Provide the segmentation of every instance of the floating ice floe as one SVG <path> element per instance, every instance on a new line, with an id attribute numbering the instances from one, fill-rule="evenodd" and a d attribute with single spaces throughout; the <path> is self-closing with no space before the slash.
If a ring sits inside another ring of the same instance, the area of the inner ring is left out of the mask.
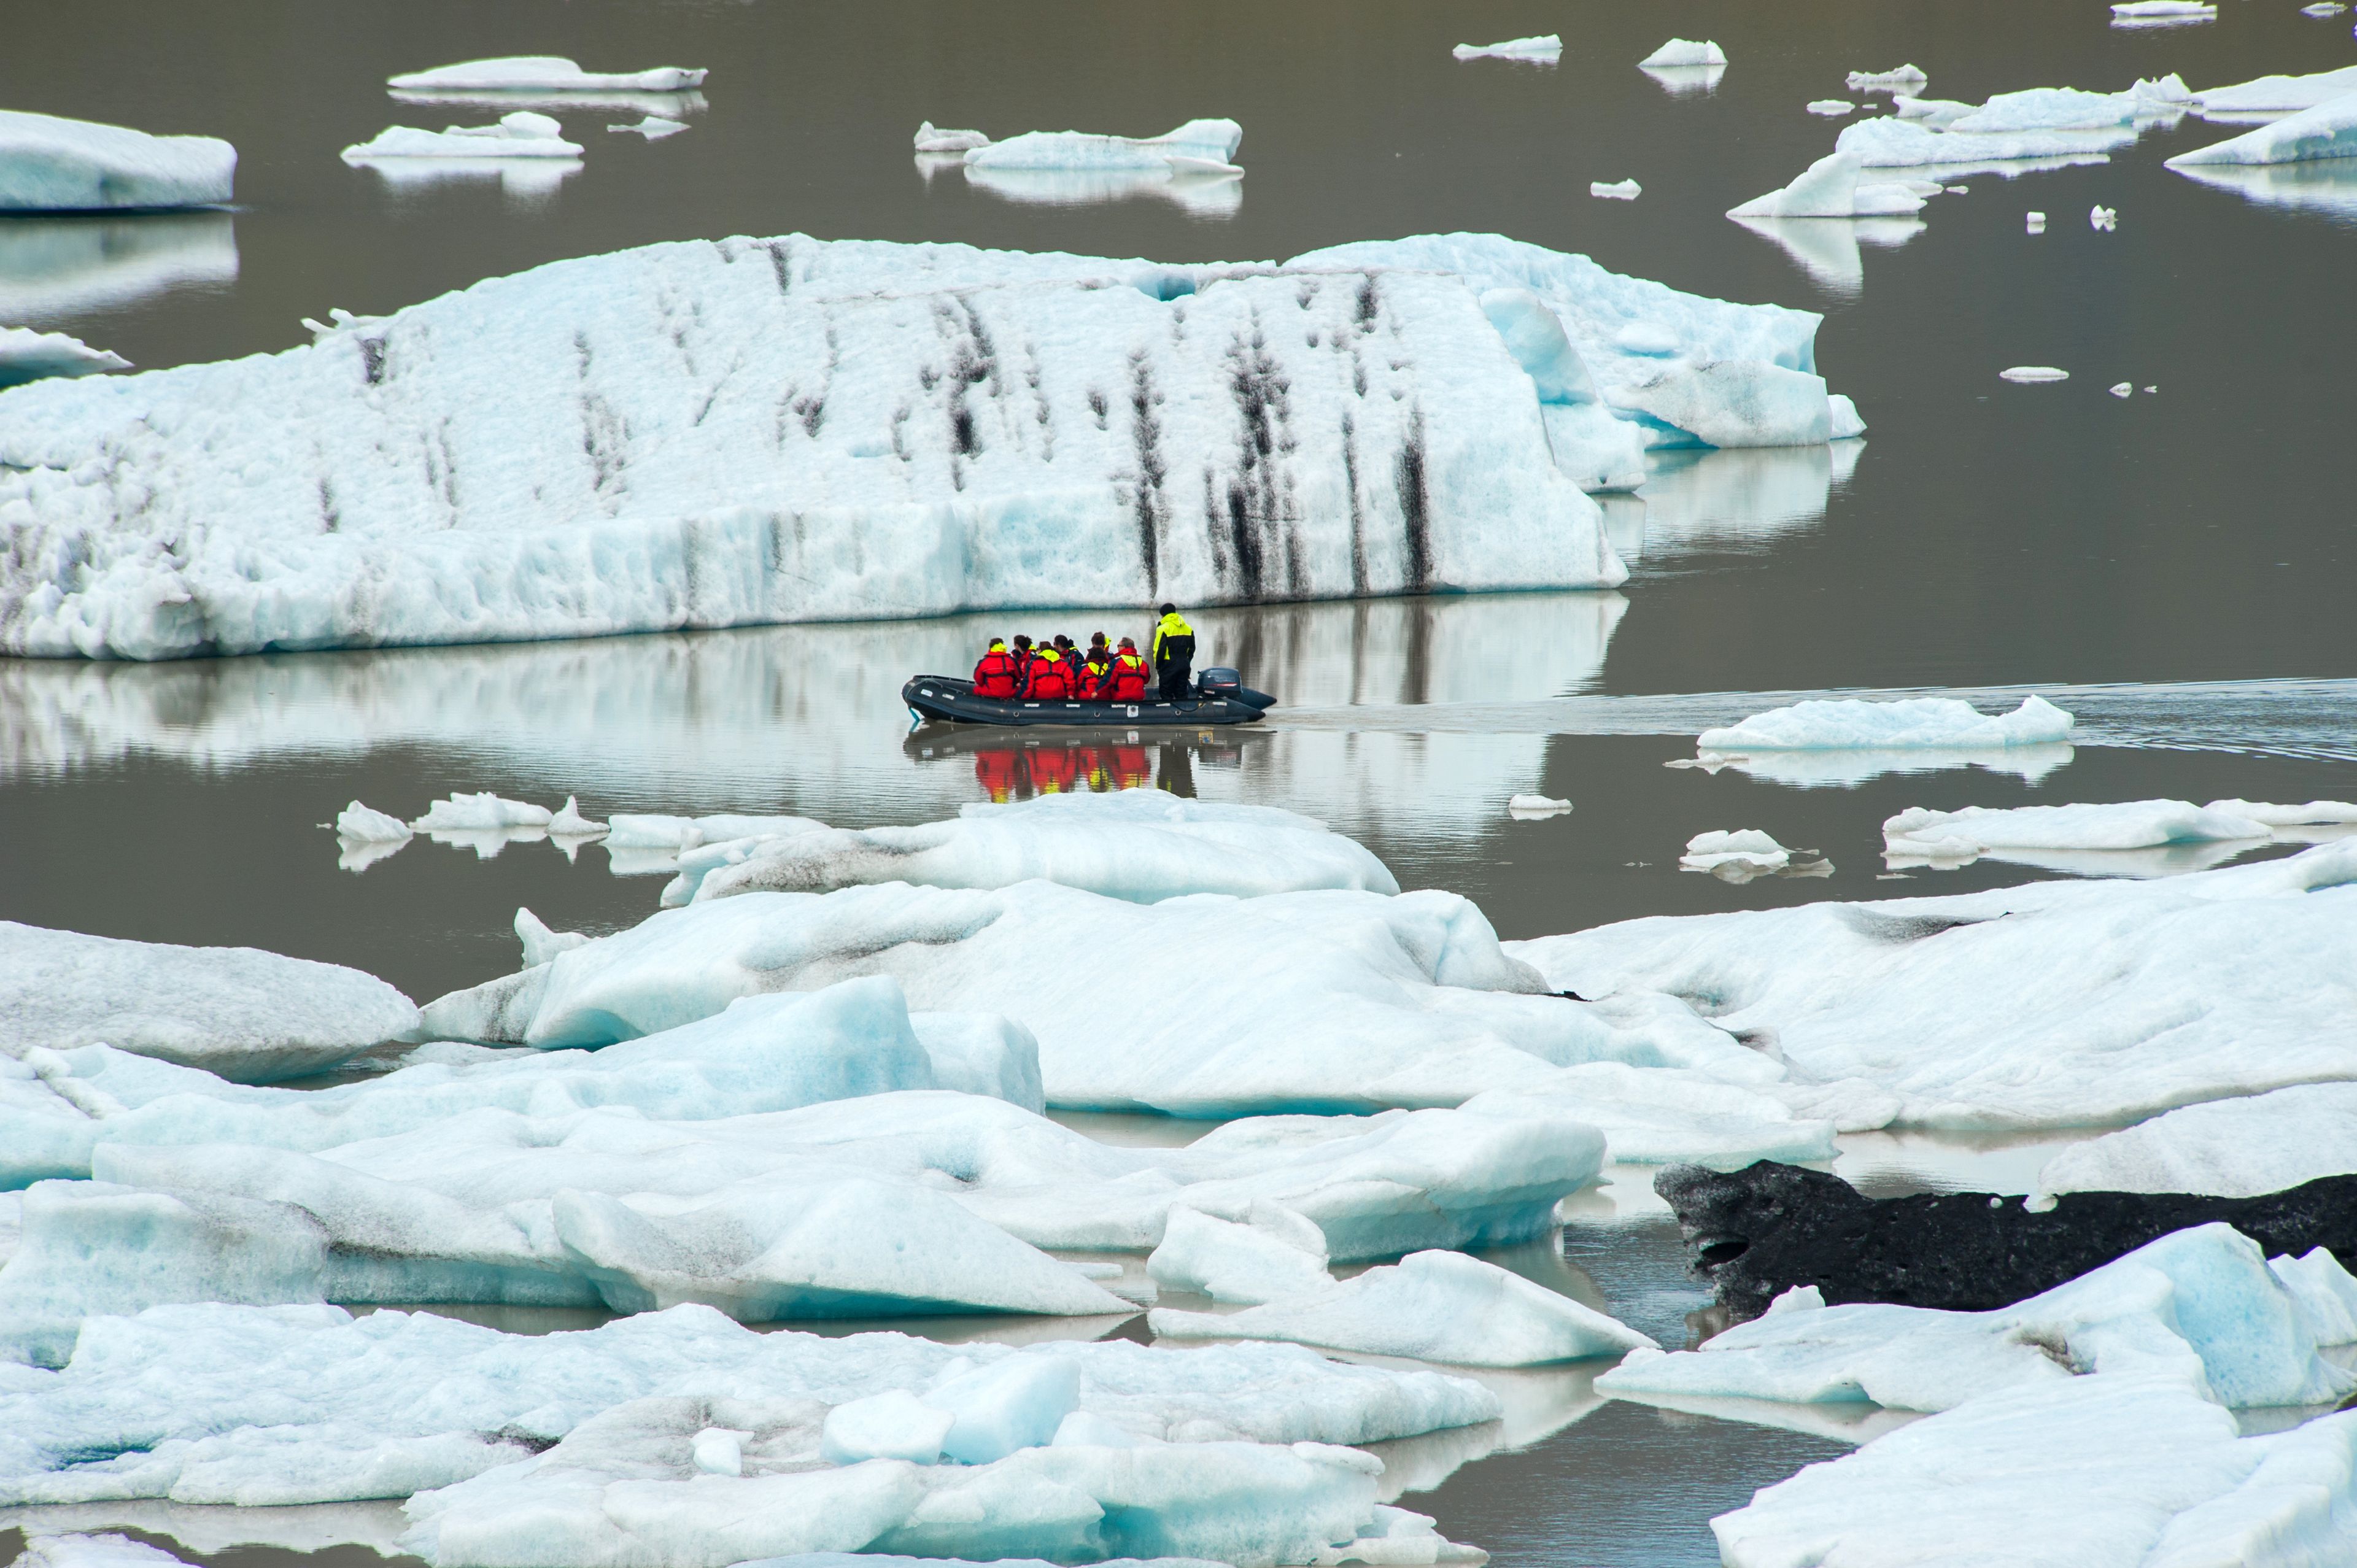
<path id="1" fill-rule="evenodd" d="M 636 134 L 650 141 L 664 138 L 688 129 L 687 124 L 679 121 L 649 114 L 635 124 L 609 124 L 607 128 L 609 133 Z"/>
<path id="2" fill-rule="evenodd" d="M 2115 1123 L 2209 1099 L 2357 1075 L 2357 840 L 2342 840 L 2287 857 L 2156 881 L 2040 882 L 1973 895 L 1639 920 L 1505 946 L 1559 988 L 1608 1000 L 1648 993 L 1706 1002 L 1714 1025 L 1749 1038 L 1772 1038 L 1790 1078 L 1778 1093 L 1811 1114 L 1840 1116 L 1846 1123 L 2019 1129 Z"/>
<path id="3" fill-rule="evenodd" d="M 1534 820 L 1549 818 L 1572 811 L 1573 804 L 1569 800 L 1556 799 L 1536 794 L 1517 794 L 1509 798 L 1507 808 L 1510 816 L 1518 820 Z"/>
<path id="4" fill-rule="evenodd" d="M 603 835 L 608 832 L 608 825 L 585 817 L 579 811 L 575 797 L 568 795 L 564 804 L 549 820 L 545 825 L 550 836 L 561 838 L 578 838 Z"/>
<path id="5" fill-rule="evenodd" d="M 23 212 L 198 207 L 227 202 L 231 199 L 237 152 L 228 142 L 206 136 L 150 134 L 127 128 L 20 111 L 0 111 L 0 210 Z"/>
<path id="6" fill-rule="evenodd" d="M 2037 210 L 2029 210 L 2025 215 L 2026 229 L 2029 233 L 2035 234 L 2043 233 L 2046 223 L 2046 213 Z M 2030 379 L 2025 377 L 2018 379 Z"/>
<path id="7" fill-rule="evenodd" d="M 1921 209 L 1926 199 L 1910 181 L 1860 182 L 1865 164 L 1856 153 L 1837 151 L 1815 162 L 1789 185 L 1730 209 L 1727 216 L 1736 219 L 1838 219 L 1910 215 Z"/>
<path id="8" fill-rule="evenodd" d="M 818 892 L 887 881 L 938 887 L 996 888 L 1039 879 L 1143 904 L 1195 893 L 1244 897 L 1320 888 L 1353 888 L 1391 895 L 1400 889 L 1389 869 L 1358 843 L 1315 821 L 1273 808 L 1189 801 L 1157 789 L 1043 797 L 1015 804 L 967 804 L 955 819 L 909 827 L 805 832 L 743 845 L 742 858 L 700 857 L 664 895 L 667 905 L 721 898 L 759 891 Z"/>
<path id="9" fill-rule="evenodd" d="M 1883 823 L 1887 854 L 1894 864 L 1970 859 L 2006 850 L 2072 850 L 2118 851 L 2199 842 L 2266 840 L 2270 831 L 2266 823 L 2223 811 L 2175 800 L 2147 800 L 2112 804 L 2073 804 L 1996 809 L 1970 807 L 1948 812 L 1914 807 L 1893 816 Z"/>
<path id="10" fill-rule="evenodd" d="M 455 794 L 431 802 L 427 811 L 408 825 L 416 832 L 482 832 L 518 828 L 548 829 L 554 815 L 545 807 L 503 799 L 489 791 L 470 794 Z"/>
<path id="11" fill-rule="evenodd" d="M 1697 740 L 1698 749 L 1727 754 L 1750 751 L 1855 748 L 1899 749 L 1935 748 L 1967 750 L 2053 743 L 2068 739 L 2073 725 L 2072 716 L 2033 694 L 2010 714 L 1985 714 L 1954 698 L 1913 698 L 1884 703 L 1861 699 L 1812 700 L 1753 715 L 1734 725 L 1705 730 Z"/>
<path id="12" fill-rule="evenodd" d="M 2109 232 L 2116 230 L 2117 209 L 2098 205 L 2091 208 L 2089 218 L 2091 229 L 2097 231 Z"/>
<path id="13" fill-rule="evenodd" d="M 962 154 L 969 150 L 991 145 L 991 138 L 976 130 L 944 129 L 934 127 L 930 121 L 921 123 L 913 139 L 915 151 L 920 154 Z"/>
<path id="14" fill-rule="evenodd" d="M 405 843 L 413 834 L 413 829 L 401 820 L 372 809 L 354 799 L 338 816 L 335 826 L 339 838 L 358 843 Z"/>
<path id="15" fill-rule="evenodd" d="M 2169 1379 L 2108 1376 L 2043 1380 L 1988 1396 L 1883 1435 L 1839 1460 L 1811 1466 L 1711 1523 L 1729 1568 L 1786 1568 L 1796 1563 L 1926 1563 L 1970 1558 L 2016 1568 L 2082 1568 L 2096 1563 L 2179 1568 L 2214 1563 L 2332 1563 L 2349 1560 L 2357 1541 L 2340 1500 L 2357 1456 L 2357 1412 L 2263 1435 L 2241 1437 L 2235 1416 Z"/>
<path id="16" fill-rule="evenodd" d="M 1999 372 L 2000 379 L 2018 383 L 2040 383 L 2060 381 L 2070 379 L 2068 371 L 2051 366 L 2015 366 Z"/>
<path id="17" fill-rule="evenodd" d="M 1453 57 L 1460 60 L 1485 58 L 1552 61 L 1560 59 L 1563 47 L 1559 35 L 1545 35 L 1518 38 L 1485 46 L 1458 45 L 1452 50 Z"/>
<path id="18" fill-rule="evenodd" d="M 2205 0 L 2125 0 L 2111 6 L 2114 27 L 2168 26 L 2214 20 L 2218 7 Z"/>
<path id="19" fill-rule="evenodd" d="M 389 88 L 428 92 L 614 91 L 669 91 L 699 87 L 708 74 L 707 70 L 664 67 L 623 73 L 587 73 L 572 59 L 556 57 L 505 57 L 464 62 L 388 78 Z"/>
<path id="20" fill-rule="evenodd" d="M 1724 866 L 1742 871 L 1760 872 L 1781 870 L 1790 863 L 1791 852 L 1764 832 L 1753 830 L 1707 832 L 1692 837 L 1679 861 L 1683 870 L 1715 871 Z"/>
<path id="21" fill-rule="evenodd" d="M 2133 392 L 2133 384 L 2124 381 L 2106 389 L 2112 395 L 2121 398 L 2130 397 Z"/>
<path id="22" fill-rule="evenodd" d="M 438 133 L 405 126 L 389 126 L 369 142 L 345 147 L 340 156 L 347 164 L 358 165 L 381 159 L 526 158 L 578 159 L 584 148 L 564 138 L 561 124 L 553 117 L 532 111 L 515 111 L 490 126 L 450 126 Z"/>
<path id="23" fill-rule="evenodd" d="M 2316 17 L 2325 17 L 2337 15 L 2348 8 L 2338 0 L 2319 0 L 2319 3 L 2301 7 L 2301 14 Z"/>
<path id="24" fill-rule="evenodd" d="M 2321 1177 L 2357 1172 L 2357 1082 L 2298 1084 L 2258 1095 L 2219 1100 L 2181 1107 L 2127 1129 L 2074 1144 L 2048 1162 L 2039 1174 L 2029 1208 L 2050 1209 L 2055 1196 L 2077 1192 L 2192 1193 L 2240 1198 L 2285 1191 Z"/>
<path id="25" fill-rule="evenodd" d="M 22 328 L 0 328 L 0 389 L 49 378 L 69 378 L 132 368 L 130 361 L 111 351 L 92 349 L 78 338 L 63 333 L 42 332 Z"/>
<path id="26" fill-rule="evenodd" d="M 2307 74 L 2275 74 L 2191 94 L 2191 108 L 2205 118 L 2296 113 L 2319 106 L 2331 100 L 2357 92 L 2357 65 Z"/>
<path id="27" fill-rule="evenodd" d="M 1846 85 L 1853 91 L 1884 91 L 1914 94 L 1929 81 L 1927 74 L 1910 63 L 1887 71 L 1852 71 L 1847 74 Z"/>
<path id="28" fill-rule="evenodd" d="M 1243 134 L 1237 121 L 1197 118 L 1158 136 L 1139 138 L 1076 132 L 1031 132 L 967 149 L 963 158 L 966 167 L 999 170 L 1095 170 L 1169 169 L 1182 173 L 1231 174 L 1239 172 L 1232 162 Z"/>
<path id="29" fill-rule="evenodd" d="M 1727 64 L 1727 58 L 1715 41 L 1696 41 L 1671 38 L 1639 63 L 1641 68 L 1673 69 L 1684 68 L 1723 67 Z"/>
<path id="30" fill-rule="evenodd" d="M 2257 1244 L 2222 1223 L 2177 1231 L 2042 1294 L 1988 1312 L 1953 1312 L 1883 1304 L 1825 1305 L 1813 1286 L 1787 1294 L 1759 1318 L 1733 1326 L 1692 1352 L 1637 1354 L 1597 1380 L 1599 1391 L 1624 1397 L 1737 1398 L 1793 1402 L 1868 1400 L 1889 1408 L 1939 1412 L 1996 1391 L 2078 1376 L 2158 1376 L 2232 1409 L 2335 1403 L 2357 1388 L 2357 1376 L 2317 1353 L 2356 1332 L 2357 1284 L 2322 1248 L 2305 1260 L 2267 1261 Z"/>
<path id="31" fill-rule="evenodd" d="M 1818 100 L 1808 102 L 1805 107 L 1808 113 L 1824 117 L 1843 117 L 1854 112 L 1857 105 L 1847 100 Z"/>
<path id="32" fill-rule="evenodd" d="M 2167 159 L 2171 168 L 2192 168 L 2205 166 L 2270 165 L 2357 156 L 2357 89 L 2237 136 Z"/>
<path id="33" fill-rule="evenodd" d="M 1162 1289 L 1197 1293 L 1223 1303 L 1254 1305 L 1322 1290 L 1333 1284 L 1328 1270 L 1329 1256 L 1324 1235 L 1314 1222 L 1281 1205 L 1263 1199 L 1247 1204 L 1239 1219 L 1229 1219 L 1180 1205 L 1170 1209 L 1162 1240 L 1147 1261 L 1147 1273 Z"/>
<path id="34" fill-rule="evenodd" d="M 1594 1309 L 1491 1263 L 1455 1251 L 1424 1251 L 1305 1295 L 1288 1296 L 1229 1315 L 1157 1308 L 1149 1313 L 1149 1327 L 1161 1337 L 1271 1339 L 1360 1353 L 1405 1357 L 1448 1364 L 1500 1367 L 1539 1366 L 1620 1354 L 1637 1347 L 1654 1348 L 1652 1339 Z"/>
<path id="35" fill-rule="evenodd" d="M 103 1042 L 125 1052 L 208 1070 L 240 1082 L 261 1082 L 315 1072 L 407 1031 L 416 1022 L 416 1010 L 393 988 L 359 971 L 242 948 L 192 947 L 124 940 L 0 921 L 0 1039 L 18 1058 Z M 47 1057 L 31 1070 L 43 1079 L 57 1070 Z"/>
<path id="36" fill-rule="evenodd" d="M 1614 199 L 1634 199 L 1641 194 L 1641 186 L 1632 177 L 1615 182 L 1591 181 L 1588 192 L 1592 198 Z"/>
<path id="37" fill-rule="evenodd" d="M 1897 95 L 1893 102 L 1893 114 L 1900 120 L 1921 123 L 1929 129 L 1938 129 L 1974 111 L 1979 106 L 1961 101 L 1928 99 L 1907 95 Z"/>

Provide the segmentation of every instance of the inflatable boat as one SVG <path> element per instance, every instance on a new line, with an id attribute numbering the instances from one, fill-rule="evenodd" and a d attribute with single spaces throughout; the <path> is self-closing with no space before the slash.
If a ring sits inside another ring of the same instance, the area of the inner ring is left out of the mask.
<path id="1" fill-rule="evenodd" d="M 976 696 L 970 678 L 920 674 L 905 683 L 901 693 L 916 725 L 941 723 L 1025 727 L 1047 725 L 1114 727 L 1234 725 L 1257 722 L 1275 700 L 1242 685 L 1236 671 L 1211 667 L 1198 673 L 1190 695 L 1170 703 L 1151 695 L 1136 702 L 1007 699 Z"/>

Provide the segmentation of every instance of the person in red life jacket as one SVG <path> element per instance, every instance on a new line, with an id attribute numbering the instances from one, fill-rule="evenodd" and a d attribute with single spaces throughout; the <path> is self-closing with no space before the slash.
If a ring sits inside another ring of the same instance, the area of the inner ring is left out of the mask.
<path id="1" fill-rule="evenodd" d="M 1017 692 L 1018 697 L 1028 689 L 1030 671 L 1036 657 L 1030 637 L 1017 634 L 1012 640 L 1011 657 L 1015 663 Z"/>
<path id="2" fill-rule="evenodd" d="M 1132 639 L 1125 637 L 1111 660 L 1107 682 L 1107 695 L 1114 702 L 1135 703 L 1144 700 L 1147 681 L 1147 665 L 1136 650 Z"/>
<path id="3" fill-rule="evenodd" d="M 1098 701 L 1109 700 L 1111 694 L 1112 656 L 1103 632 L 1095 633 L 1081 667 L 1080 693 L 1084 699 Z"/>
<path id="4" fill-rule="evenodd" d="M 1016 655 L 1009 652 L 1003 639 L 994 639 L 974 671 L 974 692 L 976 696 L 1011 701 L 1018 696 L 1022 688 L 1021 665 Z"/>
<path id="5" fill-rule="evenodd" d="M 980 750 L 974 753 L 974 770 L 977 782 L 996 803 L 1006 803 L 1014 798 L 1017 782 L 1021 773 L 1021 758 L 1018 753 L 1011 749 Z"/>
<path id="6" fill-rule="evenodd" d="M 1052 645 L 1041 651 L 1031 668 L 1026 697 L 1034 701 L 1064 701 L 1073 697 L 1072 667 Z"/>

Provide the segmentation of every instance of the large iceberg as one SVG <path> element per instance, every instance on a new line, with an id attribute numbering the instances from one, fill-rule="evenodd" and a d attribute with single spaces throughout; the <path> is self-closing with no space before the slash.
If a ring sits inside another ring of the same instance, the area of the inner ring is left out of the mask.
<path id="1" fill-rule="evenodd" d="M 1799 1086 L 1817 1086 L 1813 1112 L 1851 1122 L 1996 1129 L 2110 1124 L 2194 1102 L 2357 1073 L 2357 840 L 2343 840 L 2287 857 L 2155 882 L 2039 883 L 1965 896 L 1642 919 L 1505 947 L 1558 987 L 1605 999 L 1663 993 L 1692 1002 L 1716 1024 L 1781 1061 Z"/>
<path id="2" fill-rule="evenodd" d="M 708 73 L 705 69 L 662 67 L 625 73 L 587 73 L 572 59 L 557 57 L 502 57 L 458 63 L 388 78 L 389 88 L 424 92 L 613 91 L 671 91 L 699 87 Z"/>
<path id="3" fill-rule="evenodd" d="M 2272 1269 L 2258 1245 L 2224 1224 L 2211 1223 L 2169 1235 L 2049 1292 L 1991 1312 L 1953 1312 L 1876 1303 L 1825 1306 L 1813 1286 L 1786 1293 L 1765 1315 L 1721 1332 L 1693 1352 L 1639 1351 L 1597 1380 L 1597 1388 L 1615 1396 L 1741 1399 L 1797 1402 L 1869 1401 L 1891 1409 L 1948 1411 L 1993 1391 L 2078 1376 L 2169 1377 L 2206 1399 L 2234 1409 L 2332 1404 L 2357 1389 L 2357 1375 L 2318 1353 L 2350 1336 L 2357 1283 L 2320 1248 L 2304 1267 L 2281 1259 Z"/>
<path id="4" fill-rule="evenodd" d="M 2187 168 L 2212 166 L 2273 165 L 2357 156 L 2357 90 L 2232 138 L 2168 159 L 2168 167 Z"/>
<path id="5" fill-rule="evenodd" d="M 2313 108 L 2333 99 L 2357 92 L 2357 65 L 2308 74 L 2266 76 L 2191 94 L 2191 107 L 2205 118 L 2294 113 Z"/>
<path id="6" fill-rule="evenodd" d="M 414 1027 L 418 1015 L 407 999 L 382 981 L 348 968 L 242 948 L 190 947 L 126 940 L 0 921 L 0 1048 L 30 1065 L 35 1049 L 51 1052 L 100 1043 L 250 1083 L 295 1077 L 332 1066 Z"/>
<path id="7" fill-rule="evenodd" d="M 2039 1174 L 2031 1207 L 2050 1208 L 2054 1196 L 2075 1192 L 2198 1193 L 2225 1197 L 2253 1197 L 2284 1191 L 2323 1176 L 2357 1172 L 2357 1081 L 2296 1085 L 2253 1096 L 2212 1101 L 2179 1108 L 2130 1128 L 2072 1145 L 2048 1162 Z"/>
<path id="8" fill-rule="evenodd" d="M 66 211 L 118 209 L 166 209 L 212 205 L 231 200 L 236 161 L 236 150 L 227 142 L 210 137 L 185 135 L 156 136 L 131 129 L 27 112 L 0 110 L 0 211 Z"/>
<path id="9" fill-rule="evenodd" d="M 794 237 L 659 244 L 497 278 L 278 355 L 7 392 L 1 480 L 0 650 L 154 658 L 262 650 L 541 638 L 798 619 L 884 618 L 1001 605 L 1238 602 L 1458 588 L 1606 585 L 1623 580 L 1595 506 L 1557 466 L 1534 383 L 1482 315 L 1471 279 L 1424 274 L 1399 246 L 1361 264 L 1330 253 L 1286 267 L 1203 267 Z M 1529 246 L 1616 312 L 1670 317 L 1806 362 L 1815 316 L 1698 300 Z M 1778 376 L 1826 409 L 1814 375 L 1749 360 L 1670 377 L 1703 413 L 1761 397 Z"/>

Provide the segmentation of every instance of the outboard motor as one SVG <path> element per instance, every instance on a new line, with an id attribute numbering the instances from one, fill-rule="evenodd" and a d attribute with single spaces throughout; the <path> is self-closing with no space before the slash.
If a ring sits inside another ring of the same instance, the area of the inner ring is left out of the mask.
<path id="1" fill-rule="evenodd" d="M 1230 667 L 1211 667 L 1200 671 L 1195 678 L 1197 694 L 1203 699 L 1224 699 L 1264 711 L 1274 704 L 1275 698 L 1242 685 L 1240 672 Z"/>

